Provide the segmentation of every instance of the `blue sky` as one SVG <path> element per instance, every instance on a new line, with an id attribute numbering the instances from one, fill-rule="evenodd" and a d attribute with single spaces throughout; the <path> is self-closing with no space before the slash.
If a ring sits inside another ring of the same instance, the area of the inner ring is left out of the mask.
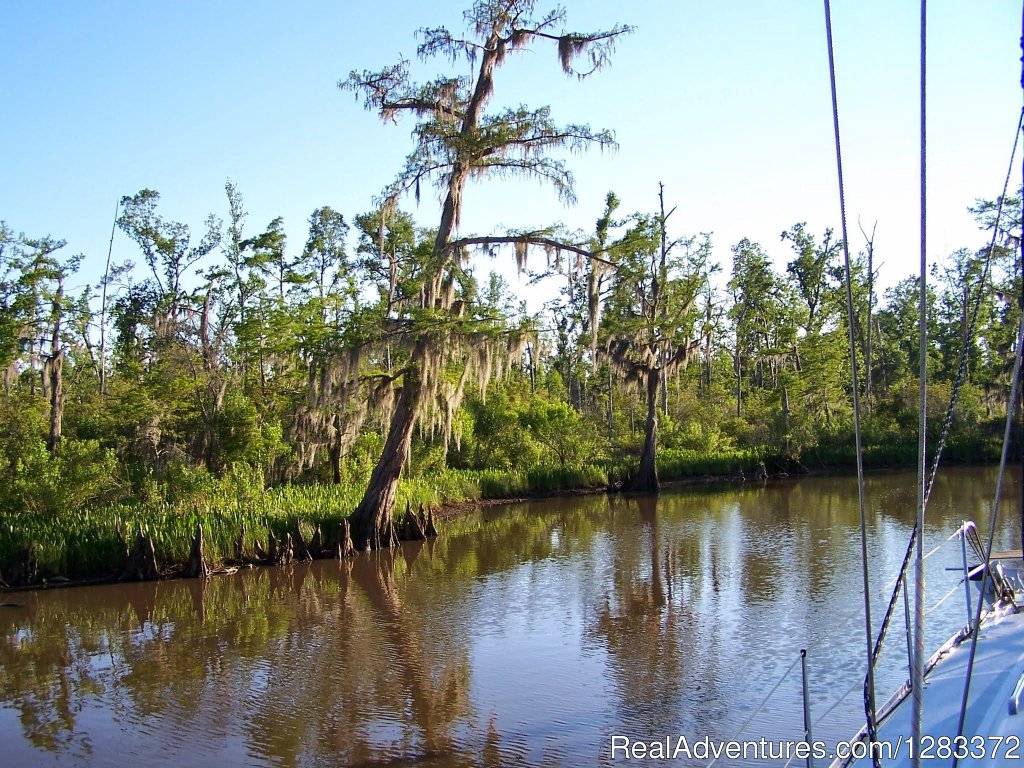
<path id="1" fill-rule="evenodd" d="M 415 29 L 442 24 L 461 32 L 463 3 L 399 1 L 386 3 L 304 0 L 293 2 L 8 2 L 4 4 L 5 43 L 0 49 L 2 173 L 0 219 L 31 236 L 48 234 L 68 240 L 67 253 L 85 253 L 81 282 L 96 282 L 102 273 L 116 200 L 148 186 L 162 193 L 161 214 L 200 229 L 207 213 L 226 214 L 224 182 L 231 178 L 244 194 L 250 234 L 283 215 L 292 251 L 302 248 L 309 213 L 328 204 L 352 220 L 394 176 L 410 146 L 411 122 L 385 126 L 336 84 L 353 69 L 375 69 L 415 53 Z M 509 59 L 496 78 L 495 103 L 551 104 L 555 119 L 615 130 L 620 151 L 573 156 L 578 203 L 565 208 L 551 191 L 532 182 L 476 184 L 467 194 L 462 233 L 485 234 L 508 227 L 541 226 L 557 221 L 590 230 L 608 190 L 615 190 L 627 210 L 654 209 L 659 180 L 665 183 L 675 234 L 713 231 L 717 258 L 728 271 L 731 245 L 744 236 L 761 242 L 781 265 L 790 257 L 778 234 L 800 220 L 816 232 L 839 225 L 822 4 L 803 0 L 754 1 L 650 0 L 631 5 L 590 0 L 566 3 L 569 29 L 590 30 L 627 22 L 637 29 L 619 44 L 611 68 L 583 82 L 562 76 L 554 51 L 541 47 Z M 977 197 L 994 197 L 1002 187 L 1021 103 L 1020 60 L 1021 8 L 1008 0 L 934 0 L 929 5 L 929 173 L 931 258 L 983 243 L 965 209 Z M 858 217 L 868 229 L 878 220 L 877 252 L 886 286 L 916 270 L 918 224 L 917 3 L 876 0 L 841 0 L 832 4 L 852 244 L 859 249 Z M 436 223 L 436 206 L 428 191 L 420 205 L 405 203 L 424 227 Z M 114 238 L 114 258 L 140 260 L 131 243 L 120 232 Z M 444 65 L 415 65 L 424 77 Z"/>

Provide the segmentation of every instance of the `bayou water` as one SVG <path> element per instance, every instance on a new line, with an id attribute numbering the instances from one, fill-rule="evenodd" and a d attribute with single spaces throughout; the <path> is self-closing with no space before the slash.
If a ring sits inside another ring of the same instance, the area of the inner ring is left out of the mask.
<path id="1" fill-rule="evenodd" d="M 670 489 L 657 499 L 593 496 L 507 506 L 450 521 L 438 540 L 338 561 L 251 570 L 210 579 L 7 593 L 1 599 L 21 607 L 0 609 L 0 763 L 12 766 L 458 766 L 643 764 L 612 753 L 613 739 L 699 743 L 763 739 L 792 744 L 803 734 L 799 650 L 807 649 L 813 737 L 831 742 L 851 735 L 860 724 L 865 651 L 857 494 L 852 477 L 811 477 L 758 485 Z M 907 472 L 869 475 L 867 493 L 871 585 L 876 628 L 907 544 L 915 507 L 915 479 Z M 926 548 L 937 545 L 966 518 L 986 529 L 996 479 L 993 468 L 950 468 L 940 475 L 929 510 Z M 906 675 L 906 645 L 901 602 L 877 673 L 880 700 Z M 929 607 L 958 584 L 961 550 L 953 541 L 928 561 Z M 963 595 L 957 591 L 928 615 L 930 649 L 966 621 Z M 1020 525 L 1015 478 L 1006 489 L 996 548 L 1019 547 Z M 656 764 L 707 765 L 708 760 L 682 757 Z"/>

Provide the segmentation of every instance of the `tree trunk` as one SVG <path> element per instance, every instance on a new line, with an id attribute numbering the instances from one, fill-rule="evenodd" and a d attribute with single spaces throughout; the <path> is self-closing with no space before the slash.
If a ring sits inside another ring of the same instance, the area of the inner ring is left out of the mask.
<path id="1" fill-rule="evenodd" d="M 223 460 L 219 453 L 219 446 L 217 436 L 217 420 L 223 409 L 223 403 L 226 393 L 227 381 L 213 382 L 207 380 L 206 393 L 200 390 L 197 397 L 200 412 L 203 419 L 203 424 L 196 453 L 196 459 L 202 460 L 205 467 L 210 473 L 219 473 L 223 468 Z M 213 402 L 207 403 L 207 395 Z"/>
<path id="2" fill-rule="evenodd" d="M 713 334 L 707 331 L 705 338 L 705 353 L 704 357 L 705 367 L 705 392 L 710 393 L 712 385 L 712 338 Z"/>
<path id="3" fill-rule="evenodd" d="M 390 425 L 388 434 L 381 457 L 373 471 L 366 491 L 359 505 L 350 517 L 352 537 L 357 548 L 374 549 L 390 546 L 394 538 L 393 514 L 399 477 L 409 455 L 413 430 L 422 403 L 421 367 L 424 363 L 425 351 L 430 341 L 422 337 L 417 344 L 409 370 L 404 375 L 404 383 Z"/>
<path id="4" fill-rule="evenodd" d="M 409 456 L 413 429 L 423 402 L 422 378 L 434 340 L 425 334 L 418 337 L 392 419 L 382 455 L 372 473 L 368 487 L 359 505 L 350 517 L 353 538 L 357 547 L 379 548 L 396 542 L 393 514 L 398 479 Z M 449 311 L 449 300 L 445 294 L 445 276 L 455 255 L 449 250 L 452 234 L 458 225 L 462 208 L 462 195 L 472 168 L 458 158 L 454 163 L 447 181 L 447 190 L 434 243 L 432 260 L 426 265 L 420 303 L 424 309 Z M 493 71 L 499 59 L 497 33 L 491 35 L 483 51 L 473 93 L 466 106 L 459 130 L 464 140 L 472 140 L 493 86 Z"/>
<path id="5" fill-rule="evenodd" d="M 875 337 L 877 341 L 878 361 L 877 365 L 880 379 L 879 384 L 883 397 L 888 393 L 887 360 L 881 332 L 881 327 L 876 318 L 875 327 Z"/>
<path id="6" fill-rule="evenodd" d="M 108 290 L 110 283 L 110 266 L 114 236 L 117 228 L 117 222 L 120 200 L 115 203 L 115 214 L 111 232 L 105 271 L 102 283 L 100 330 L 100 357 L 98 369 L 99 383 L 99 392 L 101 397 L 105 395 L 106 389 L 106 371 L 107 355 L 106 332 L 108 312 Z"/>
<path id="7" fill-rule="evenodd" d="M 608 398 L 607 419 L 609 436 L 613 433 L 614 427 L 614 383 L 612 370 L 609 365 L 608 374 Z"/>
<path id="8" fill-rule="evenodd" d="M 647 418 L 644 445 L 642 450 L 638 475 L 633 484 L 633 489 L 638 491 L 657 492 L 660 488 L 657 472 L 656 461 L 658 418 L 658 394 L 660 379 L 660 370 L 652 369 L 647 372 Z"/>
<path id="9" fill-rule="evenodd" d="M 355 556 L 355 551 L 352 540 L 349 522 L 346 520 L 342 520 L 339 526 L 339 533 L 337 542 L 336 557 L 340 560 Z"/>
<path id="10" fill-rule="evenodd" d="M 181 575 L 185 578 L 207 578 L 210 574 L 210 570 L 205 560 L 203 530 L 201 524 L 198 524 L 191 548 L 189 559 Z"/>
<path id="11" fill-rule="evenodd" d="M 135 541 L 123 567 L 118 580 L 123 581 L 127 580 L 138 581 L 155 580 L 159 578 L 159 571 L 155 556 L 155 549 L 152 539 L 140 525 L 136 535 Z"/>
<path id="12" fill-rule="evenodd" d="M 331 443 L 328 449 L 329 457 L 332 473 L 332 480 L 333 484 L 338 485 L 342 482 L 341 470 L 340 466 L 342 453 L 343 433 L 340 414 L 335 414 L 333 421 L 334 430 Z"/>
<path id="13" fill-rule="evenodd" d="M 740 354 L 738 344 L 734 357 L 735 391 L 736 402 L 735 400 L 735 413 L 737 418 L 740 418 L 742 414 L 742 386 Z"/>
<path id="14" fill-rule="evenodd" d="M 51 342 L 51 355 L 48 368 L 49 378 L 50 409 L 49 430 L 47 445 L 50 452 L 55 451 L 61 439 L 64 398 L 62 370 L 63 366 L 63 352 L 61 344 L 61 332 L 63 285 L 61 280 L 53 301 L 53 332 Z"/>
<path id="15" fill-rule="evenodd" d="M 781 392 L 781 412 L 782 420 L 785 432 L 784 440 L 785 446 L 784 446 L 786 458 L 790 458 L 790 407 L 787 387 L 783 386 Z"/>
<path id="16" fill-rule="evenodd" d="M 667 371 L 663 367 L 660 379 L 661 401 L 661 409 L 663 416 L 667 417 L 668 413 L 668 396 Z"/>
<path id="17" fill-rule="evenodd" d="M 304 539 L 298 518 L 295 518 L 292 534 L 292 547 L 294 559 L 298 561 L 311 561 L 313 557 Z"/>
<path id="18" fill-rule="evenodd" d="M 536 391 L 536 372 L 533 349 L 531 344 L 527 343 L 526 346 L 526 352 L 528 360 L 529 379 L 531 391 L 531 396 L 535 395 Z"/>

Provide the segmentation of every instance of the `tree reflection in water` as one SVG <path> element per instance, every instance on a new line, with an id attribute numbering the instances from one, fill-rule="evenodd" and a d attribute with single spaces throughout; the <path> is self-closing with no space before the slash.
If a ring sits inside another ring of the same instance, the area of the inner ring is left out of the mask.
<path id="1" fill-rule="evenodd" d="M 451 520 L 442 539 L 342 562 L 324 561 L 193 581 L 120 585 L 5 595 L 25 607 L 0 610 L 0 758 L 4 765 L 178 765 L 182 763 L 261 766 L 378 765 L 470 766 L 597 764 L 607 760 L 610 733 L 730 738 L 805 646 L 812 649 L 812 711 L 823 712 L 858 678 L 862 635 L 839 620 L 860 601 L 858 514 L 851 478 L 808 478 L 788 483 L 664 493 L 660 499 L 592 497 L 546 501 Z M 869 542 L 876 585 L 883 583 L 902 556 L 913 510 L 913 475 L 877 475 L 868 481 Z M 950 469 L 935 488 L 928 535 L 942 535 L 989 504 L 992 470 Z M 801 730 L 799 681 L 795 676 L 746 733 L 792 739 Z M 815 732 L 823 738 L 845 738 L 859 713 L 855 695 L 835 710 L 836 722 Z M 1020 539 L 1017 518 L 995 542 L 1002 548 Z M 933 558 L 936 583 L 948 564 Z M 952 622 L 962 623 L 961 611 L 950 601 Z"/>
<path id="2" fill-rule="evenodd" d="M 503 745 L 492 718 L 479 724 L 471 706 L 467 635 L 452 627 L 440 649 L 432 643 L 436 630 L 428 605 L 408 603 L 408 589 L 419 571 L 429 571 L 433 545 L 416 544 L 396 552 L 365 553 L 355 560 L 261 570 L 212 580 L 121 585 L 18 596 L 26 607 L 0 613 L 0 690 L 6 707 L 16 710 L 24 738 L 38 751 L 35 756 L 117 764 L 123 754 L 160 763 L 217 760 L 220 764 L 329 765 L 509 765 L 517 763 L 524 747 Z"/>
<path id="3" fill-rule="evenodd" d="M 635 530 L 635 522 L 628 518 L 640 518 L 642 535 L 617 537 L 618 546 L 614 550 L 612 575 L 601 605 L 597 608 L 589 633 L 593 640 L 605 648 L 610 658 L 608 669 L 614 685 L 624 733 L 640 734 L 677 732 L 676 717 L 681 708 L 690 708 L 684 701 L 698 695 L 700 686 L 694 679 L 689 661 L 699 650 L 694 643 L 695 632 L 694 617 L 677 577 L 679 560 L 692 554 L 692 542 L 667 540 L 660 535 L 656 499 L 648 497 L 625 497 L 614 504 L 613 526 Z"/>

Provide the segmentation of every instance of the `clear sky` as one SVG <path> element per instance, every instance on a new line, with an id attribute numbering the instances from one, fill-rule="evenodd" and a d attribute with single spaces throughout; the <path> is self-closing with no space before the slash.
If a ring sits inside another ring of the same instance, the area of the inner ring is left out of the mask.
<path id="1" fill-rule="evenodd" d="M 283 215 L 292 252 L 302 247 L 309 214 L 328 204 L 350 219 L 373 206 L 373 197 L 394 177 L 411 145 L 411 122 L 385 126 L 336 84 L 354 69 L 375 69 L 415 54 L 415 29 L 441 24 L 462 32 L 464 3 L 234 0 L 7 2 L 3 3 L 4 43 L 0 48 L 1 147 L 0 218 L 17 231 L 67 239 L 67 253 L 86 254 L 81 282 L 100 280 L 117 199 L 147 187 L 161 192 L 161 214 L 200 229 L 208 212 L 226 216 L 224 181 L 231 178 L 244 194 L 250 234 Z M 616 190 L 626 211 L 655 208 L 659 180 L 677 211 L 670 221 L 675 234 L 713 231 L 717 258 L 728 271 L 731 246 L 744 236 L 762 243 L 781 265 L 791 256 L 779 233 L 802 220 L 816 233 L 839 222 L 822 2 L 809 0 L 640 0 L 636 3 L 568 1 L 568 28 L 588 31 L 626 22 L 637 30 L 620 42 L 610 68 L 583 82 L 563 76 L 552 47 L 511 56 L 496 78 L 497 103 L 551 104 L 555 119 L 615 130 L 619 152 L 573 156 L 578 203 L 568 208 L 537 183 L 483 183 L 467 192 L 462 234 L 554 223 L 591 230 L 608 190 Z M 851 244 L 863 247 L 856 223 L 878 224 L 876 248 L 886 286 L 915 271 L 918 258 L 918 4 L 900 0 L 836 0 L 833 9 Z M 1021 4 L 1010 0 L 933 0 L 929 5 L 929 204 L 931 258 L 983 243 L 965 209 L 977 197 L 994 197 L 1001 190 L 1020 106 Z M 422 203 L 405 202 L 423 227 L 436 225 L 436 203 L 426 189 Z M 114 239 L 114 259 L 140 260 L 132 244 L 119 232 Z M 442 63 L 415 69 L 428 76 Z"/>

